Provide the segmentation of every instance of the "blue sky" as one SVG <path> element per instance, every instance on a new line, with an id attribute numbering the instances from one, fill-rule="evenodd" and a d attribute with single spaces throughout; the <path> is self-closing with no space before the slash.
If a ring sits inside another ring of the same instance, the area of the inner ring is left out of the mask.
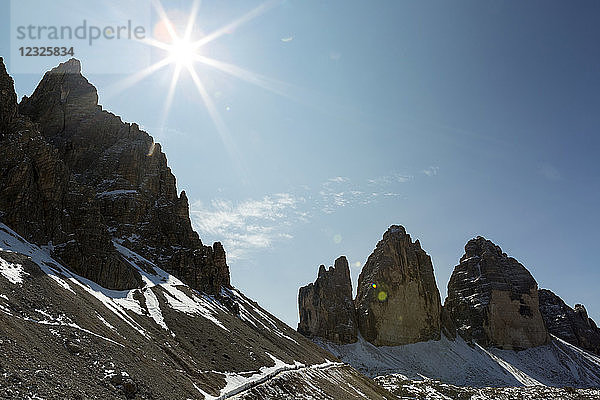
<path id="1" fill-rule="evenodd" d="M 85 76 L 98 88 L 102 106 L 143 127 L 161 143 L 181 189 L 188 193 L 194 225 L 205 243 L 221 240 L 228 251 L 233 283 L 294 328 L 297 322 L 297 288 L 315 279 L 319 264 L 331 265 L 340 254 L 348 256 L 355 281 L 364 262 L 390 224 L 402 224 L 432 257 L 442 299 L 451 273 L 469 239 L 479 234 L 491 239 L 529 268 L 541 287 L 552 289 L 571 305 L 582 301 L 596 321 L 600 321 L 599 262 L 595 251 L 600 240 L 600 194 L 598 154 L 600 150 L 600 57 L 598 53 L 600 3 L 593 1 L 566 2 L 544 1 L 512 2 L 491 1 L 286 1 L 274 3 L 267 11 L 201 48 L 202 54 L 255 73 L 245 75 L 251 83 L 204 65 L 195 67 L 223 122 L 215 125 L 189 74 L 182 73 L 168 116 L 163 111 L 174 67 L 169 66 L 124 90 L 118 83 L 128 76 L 85 72 L 94 57 L 81 57 Z M 254 1 L 204 1 L 199 9 L 196 33 L 210 33 L 263 3 Z M 43 72 L 35 75 L 12 71 L 19 96 L 32 93 Z M 8 13 L 1 13 L 0 54 L 11 59 Z M 188 15 L 192 1 L 162 1 L 170 16 Z"/>

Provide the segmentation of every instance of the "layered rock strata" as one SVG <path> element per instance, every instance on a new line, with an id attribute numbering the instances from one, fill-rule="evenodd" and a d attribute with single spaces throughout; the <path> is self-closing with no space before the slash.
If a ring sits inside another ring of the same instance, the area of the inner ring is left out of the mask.
<path id="1" fill-rule="evenodd" d="M 444 306 L 457 328 L 459 334 L 468 341 L 476 341 L 483 346 L 493 346 L 506 349 L 524 349 L 549 343 L 549 336 L 540 312 L 537 283 L 528 270 L 515 259 L 507 256 L 498 246 L 481 236 L 466 243 L 465 253 L 455 268 L 448 285 L 448 296 Z"/>

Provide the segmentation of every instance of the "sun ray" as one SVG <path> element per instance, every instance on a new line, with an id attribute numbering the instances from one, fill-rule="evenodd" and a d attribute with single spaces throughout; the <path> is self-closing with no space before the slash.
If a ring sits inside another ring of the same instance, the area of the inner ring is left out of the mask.
<path id="1" fill-rule="evenodd" d="M 168 17 L 166 12 L 160 0 L 152 0 L 152 4 L 154 7 L 159 16 L 160 20 L 164 21 L 168 32 L 171 38 L 171 40 L 175 40 L 177 38 L 177 34 L 172 24 L 172 23 Z"/>
<path id="2" fill-rule="evenodd" d="M 190 13 L 190 17 L 189 17 L 183 39 L 189 41 L 191 38 L 192 33 L 193 29 L 196 19 L 198 11 L 200 6 L 201 0 L 194 0 Z"/>
<path id="3" fill-rule="evenodd" d="M 199 48 L 232 31 L 251 20 L 259 16 L 267 11 L 279 3 L 280 3 L 280 0 L 270 0 L 263 3 L 236 20 L 228 24 L 195 42 L 193 46 L 196 48 Z"/>
<path id="4" fill-rule="evenodd" d="M 159 49 L 167 51 L 170 49 L 171 45 L 160 41 L 155 39 L 147 38 L 138 41 L 145 44 L 146 44 Z"/>
<path id="5" fill-rule="evenodd" d="M 247 180 L 245 170 L 242 166 L 242 158 L 235 143 L 232 138 L 214 103 L 193 67 L 188 67 L 188 71 L 205 105 L 213 122 L 214 123 L 227 151 L 230 155 L 231 160 L 236 164 L 240 173 L 244 174 L 244 178 Z"/>
<path id="6" fill-rule="evenodd" d="M 165 58 L 134 74 L 112 84 L 106 89 L 109 98 L 116 95 L 120 93 L 149 76 L 153 74 L 157 71 L 172 63 L 170 59 Z"/>
<path id="7" fill-rule="evenodd" d="M 290 93 L 291 85 L 284 82 L 278 81 L 242 68 L 238 66 L 213 59 L 205 56 L 197 55 L 195 59 L 204 64 L 235 77 L 255 85 L 282 96 L 291 98 Z"/>
<path id="8" fill-rule="evenodd" d="M 159 40 L 155 39 L 145 39 L 140 42 L 166 52 L 164 59 L 116 84 L 119 92 L 136 83 L 160 69 L 168 65 L 174 65 L 174 70 L 169 86 L 161 116 L 159 130 L 163 131 L 173 103 L 179 80 L 184 70 L 189 74 L 214 125 L 230 157 L 231 162 L 235 164 L 244 181 L 250 182 L 242 164 L 243 159 L 234 140 L 207 90 L 195 69 L 196 63 L 202 64 L 285 97 L 291 98 L 290 93 L 291 85 L 278 81 L 244 69 L 235 65 L 220 61 L 198 54 L 200 48 L 224 35 L 233 31 L 242 25 L 261 15 L 281 2 L 281 0 L 268 0 L 232 22 L 203 37 L 196 41 L 192 38 L 201 0 L 194 0 L 191 7 L 183 32 L 179 29 L 180 34 L 169 17 L 160 0 L 151 0 L 155 10 L 168 32 L 169 38 Z"/>
<path id="9" fill-rule="evenodd" d="M 175 69 L 166 98 L 160 123 L 159 128 L 162 132 L 164 129 L 172 103 L 174 96 L 175 91 L 179 78 L 182 67 L 181 65 L 176 65 Z"/>
<path id="10" fill-rule="evenodd" d="M 225 144 L 229 149 L 231 144 L 232 146 L 232 141 L 229 134 L 225 124 L 211 98 L 196 72 L 193 68 L 188 68 L 188 72 L 189 72 L 195 85 L 205 104 L 213 122 L 219 131 L 223 139 Z"/>

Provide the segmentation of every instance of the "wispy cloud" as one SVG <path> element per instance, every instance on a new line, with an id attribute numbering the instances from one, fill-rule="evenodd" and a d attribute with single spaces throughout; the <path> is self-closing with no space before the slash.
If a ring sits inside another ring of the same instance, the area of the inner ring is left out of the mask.
<path id="1" fill-rule="evenodd" d="M 350 179 L 346 177 L 336 176 L 338 177 L 334 177 L 327 180 L 327 182 L 336 183 L 342 183 L 349 182 L 350 180 Z"/>
<path id="2" fill-rule="evenodd" d="M 400 172 L 394 172 L 387 175 L 381 176 L 368 180 L 368 184 L 376 186 L 383 186 L 392 185 L 398 183 L 405 183 L 415 178 L 412 175 L 399 173 Z"/>
<path id="3" fill-rule="evenodd" d="M 286 37 L 281 38 L 281 41 L 285 43 L 286 43 L 290 42 L 294 40 L 294 36 L 291 35 Z"/>
<path id="4" fill-rule="evenodd" d="M 430 177 L 438 175 L 439 169 L 439 167 L 435 166 L 430 166 L 422 171 L 424 174 Z"/>
<path id="5" fill-rule="evenodd" d="M 251 199 L 236 203 L 226 200 L 216 199 L 207 204 L 197 201 L 191 205 L 191 214 L 192 224 L 202 237 L 208 237 L 214 240 L 221 240 L 228 251 L 228 255 L 230 259 L 244 258 L 250 250 L 268 248 L 277 240 L 289 239 L 293 236 L 284 228 L 295 220 L 301 220 L 306 217 L 306 213 L 297 211 L 297 205 L 304 200 L 287 193 L 280 193 L 257 200 Z"/>
<path id="6" fill-rule="evenodd" d="M 412 176 L 405 174 L 394 172 L 387 175 L 377 177 L 363 181 L 355 182 L 346 177 L 337 176 L 329 179 L 321 185 L 319 192 L 319 201 L 320 211 L 330 214 L 343 207 L 366 205 L 376 202 L 383 198 L 398 197 L 402 195 L 396 192 L 398 184 L 402 184 L 411 180 Z"/>
<path id="7" fill-rule="evenodd" d="M 265 196 L 259 199 L 248 199 L 236 202 L 217 198 L 207 203 L 197 201 L 191 204 L 191 218 L 194 229 L 207 241 L 222 241 L 227 250 L 229 259 L 247 259 L 253 251 L 270 248 L 279 241 L 292 239 L 296 225 L 308 222 L 320 214 L 331 214 L 343 208 L 363 206 L 403 196 L 399 193 L 401 185 L 414 179 L 412 175 L 393 172 L 386 175 L 364 180 L 356 181 L 344 176 L 331 177 L 315 187 L 302 186 L 289 193 L 281 193 Z"/>

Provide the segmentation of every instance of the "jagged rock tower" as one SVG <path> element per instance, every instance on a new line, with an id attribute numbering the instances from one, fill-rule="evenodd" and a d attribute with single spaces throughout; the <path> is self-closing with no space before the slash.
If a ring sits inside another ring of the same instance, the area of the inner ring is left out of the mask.
<path id="1" fill-rule="evenodd" d="M 393 225 L 389 228 L 364 266 L 359 278 L 357 298 L 352 302 L 352 290 L 348 264 L 345 257 L 340 257 L 336 262 L 335 267 L 327 270 L 321 265 L 316 283 L 301 288 L 299 295 L 300 324 L 297 331 L 309 337 L 320 337 L 338 344 L 351 343 L 357 341 L 357 329 L 366 340 L 378 346 L 389 345 L 398 345 L 430 340 L 439 340 L 441 336 L 442 312 L 439 292 L 436 284 L 430 257 L 421 249 L 419 241 L 413 242 L 402 226 Z M 444 324 L 444 333 L 451 338 L 456 333 L 450 321 Z"/>
<path id="2" fill-rule="evenodd" d="M 600 355 L 600 330 L 592 319 L 590 319 L 584 306 L 580 304 L 575 305 L 574 309 L 570 307 L 558 296 L 551 291 L 546 289 L 539 289 L 540 310 L 548 331 L 552 334 L 574 345 L 594 353 Z"/>
<path id="3" fill-rule="evenodd" d="M 441 303 L 430 256 L 422 249 L 418 240 L 413 242 L 402 226 L 394 225 L 389 228 L 368 259 L 359 277 L 356 304 L 360 332 L 365 339 L 376 345 L 399 345 L 431 340 L 439 340 L 441 329 Z"/>
<path id="4" fill-rule="evenodd" d="M 448 297 L 444 305 L 455 324 L 459 334 L 467 340 L 473 340 L 484 346 L 494 346 L 506 349 L 524 349 L 549 343 L 549 336 L 540 312 L 537 283 L 528 270 L 515 259 L 507 256 L 498 246 L 481 236 L 466 243 L 465 253 L 460 260 L 460 264 L 456 266 L 448 284 Z"/>
<path id="5" fill-rule="evenodd" d="M 352 298 L 352 290 L 349 267 L 346 257 L 342 256 L 336 260 L 334 266 L 327 270 L 324 265 L 320 266 L 317 281 L 301 288 L 298 297 L 300 313 L 300 320 L 297 331 L 308 337 L 320 337 L 338 344 L 344 344 L 356 342 L 357 338 L 357 330 L 356 315 Z"/>
<path id="6" fill-rule="evenodd" d="M 0 219 L 30 241 L 48 246 L 53 256 L 78 274 L 110 289 L 127 289 L 141 286 L 141 277 L 120 255 L 115 246 L 122 244 L 179 277 L 191 286 L 210 294 L 219 294 L 222 287 L 229 287 L 229 272 L 223 247 L 218 243 L 205 247 L 191 227 L 186 192 L 177 193 L 175 178 L 167 165 L 166 157 L 158 144 L 135 124 L 124 123 L 120 118 L 101 109 L 96 90 L 82 75 L 79 61 L 71 59 L 45 74 L 32 96 L 24 99 L 18 107 L 11 77 L 7 75 L 4 65 L 0 61 L 0 88 L 2 92 L 0 108 L 0 174 L 4 183 L 0 189 Z"/>

